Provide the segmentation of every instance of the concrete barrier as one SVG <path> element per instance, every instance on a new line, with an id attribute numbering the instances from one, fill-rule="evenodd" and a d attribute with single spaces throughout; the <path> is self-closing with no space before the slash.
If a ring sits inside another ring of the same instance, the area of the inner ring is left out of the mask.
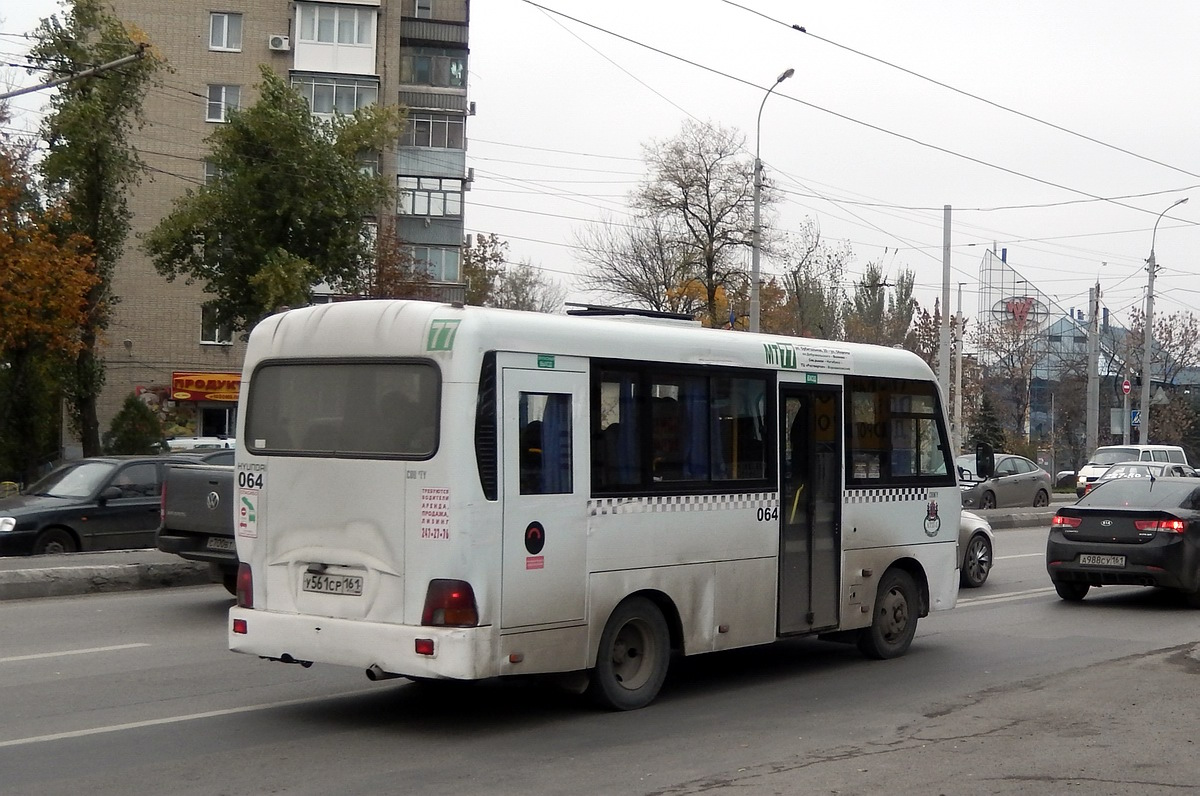
<path id="1" fill-rule="evenodd" d="M 115 551 L 110 553 L 103 553 L 13 558 L 0 558 L 0 600 L 26 599 L 208 584 L 213 582 L 208 564 L 187 561 L 158 551 Z"/>

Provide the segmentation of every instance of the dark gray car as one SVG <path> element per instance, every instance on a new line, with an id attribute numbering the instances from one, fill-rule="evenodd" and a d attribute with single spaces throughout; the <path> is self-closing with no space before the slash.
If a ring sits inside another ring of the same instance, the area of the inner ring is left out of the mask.
<path id="1" fill-rule="evenodd" d="M 196 462 L 196 458 L 166 456 L 85 458 L 67 462 L 18 495 L 0 500 L 0 555 L 20 555 L 153 547 L 159 522 L 160 494 L 166 463 Z"/>

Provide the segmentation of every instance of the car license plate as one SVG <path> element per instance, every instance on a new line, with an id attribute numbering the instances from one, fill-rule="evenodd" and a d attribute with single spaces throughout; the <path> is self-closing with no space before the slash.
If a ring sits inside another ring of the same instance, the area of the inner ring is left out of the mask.
<path id="1" fill-rule="evenodd" d="M 207 539 L 206 548 L 210 550 L 221 551 L 234 551 L 236 548 L 235 540 L 222 537 L 211 537 Z"/>
<path id="2" fill-rule="evenodd" d="M 303 576 L 302 587 L 304 591 L 326 594 L 357 596 L 362 596 L 363 580 L 362 576 L 320 574 L 307 572 Z"/>
<path id="3" fill-rule="evenodd" d="M 1088 565 L 1112 567 L 1125 567 L 1125 556 L 1109 555 L 1081 554 L 1078 560 L 1081 565 Z"/>

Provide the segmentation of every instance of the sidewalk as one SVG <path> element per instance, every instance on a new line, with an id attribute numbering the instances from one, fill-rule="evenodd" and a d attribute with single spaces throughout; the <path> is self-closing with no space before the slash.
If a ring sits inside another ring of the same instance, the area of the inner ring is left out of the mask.
<path id="1" fill-rule="evenodd" d="M 212 582 L 208 564 L 186 561 L 178 556 L 152 549 L 23 557 L 0 557 L 0 600 L 23 599 L 133 590 L 164 587 L 208 584 Z"/>

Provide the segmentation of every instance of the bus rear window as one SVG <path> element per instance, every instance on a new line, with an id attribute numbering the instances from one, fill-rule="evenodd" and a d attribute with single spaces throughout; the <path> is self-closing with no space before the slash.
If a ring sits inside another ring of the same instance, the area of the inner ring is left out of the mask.
<path id="1" fill-rule="evenodd" d="M 245 436 L 248 449 L 260 453 L 316 455 L 352 458 L 429 458 L 437 448 L 441 377 L 435 365 L 425 361 L 267 362 L 255 370 L 249 386 Z"/>

